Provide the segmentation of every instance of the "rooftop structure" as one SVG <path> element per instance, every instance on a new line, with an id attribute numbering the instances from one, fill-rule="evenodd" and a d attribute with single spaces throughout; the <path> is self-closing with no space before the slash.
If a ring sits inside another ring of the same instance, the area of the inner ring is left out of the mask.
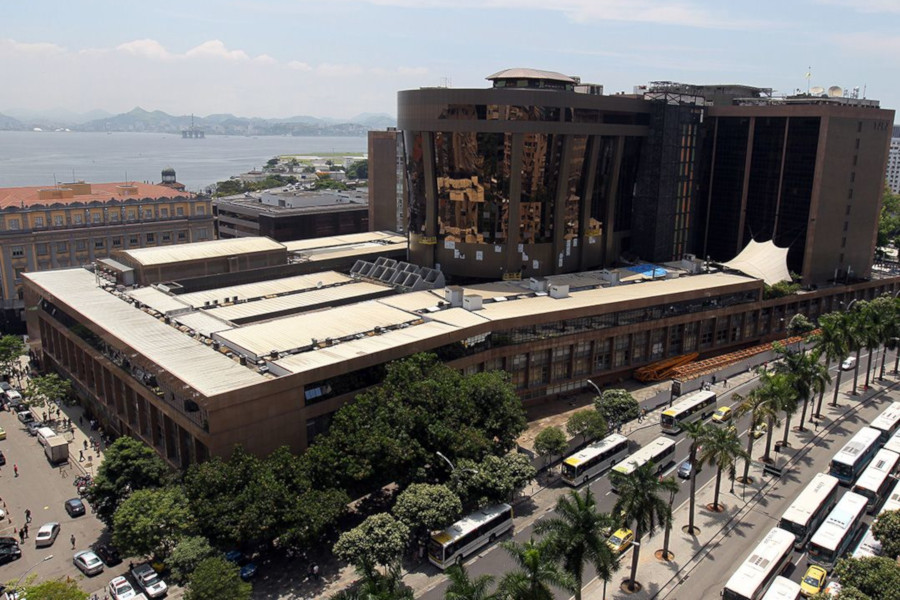
<path id="1" fill-rule="evenodd" d="M 172 188 L 158 184 L 134 182 L 88 183 L 82 181 L 48 186 L 33 186 L 6 188 L 0 188 L 0 209 L 18 208 L 51 207 L 55 205 L 65 205 L 118 202 L 167 199 L 178 196 L 190 198 L 194 195 L 187 192 L 174 193 Z"/>

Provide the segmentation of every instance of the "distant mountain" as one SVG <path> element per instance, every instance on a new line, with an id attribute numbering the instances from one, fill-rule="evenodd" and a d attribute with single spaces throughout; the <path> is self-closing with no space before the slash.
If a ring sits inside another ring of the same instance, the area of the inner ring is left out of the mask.
<path id="1" fill-rule="evenodd" d="M 12 117 L 0 113 L 0 130 L 21 130 L 26 128 L 24 124 L 20 121 Z"/>
<path id="2" fill-rule="evenodd" d="M 349 121 L 355 123 L 365 125 L 371 129 L 383 129 L 387 127 L 391 127 L 396 126 L 396 118 L 390 115 L 383 113 L 362 113 L 351 118 Z"/>
<path id="3" fill-rule="evenodd" d="M 57 108 L 42 110 L 36 110 L 25 108 L 14 108 L 3 111 L 8 115 L 24 123 L 38 123 L 53 124 L 59 126 L 69 126 L 91 120 L 105 118 L 113 115 L 107 111 L 98 109 L 81 113 L 61 108 Z"/>

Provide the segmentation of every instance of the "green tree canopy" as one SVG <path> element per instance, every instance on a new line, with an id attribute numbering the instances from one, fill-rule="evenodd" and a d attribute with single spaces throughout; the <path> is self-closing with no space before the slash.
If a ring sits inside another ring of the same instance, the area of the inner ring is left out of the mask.
<path id="1" fill-rule="evenodd" d="M 169 555 L 178 541 L 194 532 L 194 518 L 186 498 L 179 487 L 168 487 L 167 488 L 145 489 L 136 491 L 123 501 L 116 511 L 113 518 L 113 540 L 125 556 L 153 556 L 164 559 Z"/>
<path id="2" fill-rule="evenodd" d="M 132 492 L 143 489 L 162 487 L 171 477 L 170 470 L 158 455 L 147 445 L 131 437 L 122 436 L 106 449 L 103 460 L 88 494 L 88 499 L 100 519 L 108 525 L 112 525 L 112 518 L 118 507 Z"/>
<path id="3" fill-rule="evenodd" d="M 80 589 L 76 581 L 66 579 L 66 581 L 52 580 L 48 580 L 36 585 L 25 586 L 23 597 L 30 599 L 33 598 L 43 600 L 88 600 L 88 594 Z"/>
<path id="4" fill-rule="evenodd" d="M 26 389 L 24 394 L 27 401 L 30 406 L 38 406 L 42 407 L 50 402 L 62 400 L 68 396 L 72 390 L 72 386 L 70 381 L 62 378 L 55 373 L 50 373 L 46 375 L 33 377 L 30 381 Z"/>
<path id="5" fill-rule="evenodd" d="M 348 167 L 347 176 L 352 179 L 368 179 L 368 162 L 365 158 L 361 160 L 355 161 Z"/>
<path id="6" fill-rule="evenodd" d="M 872 526 L 872 531 L 876 539 L 881 543 L 884 556 L 891 558 L 895 558 L 900 555 L 900 511 L 894 510 L 879 514 Z"/>
<path id="7" fill-rule="evenodd" d="M 510 554 L 517 566 L 515 570 L 507 573 L 500 582 L 498 588 L 502 596 L 515 600 L 551 600 L 555 597 L 552 588 L 556 587 L 569 592 L 574 592 L 577 584 L 554 560 L 547 540 L 536 541 L 532 539 L 523 544 L 512 541 L 502 542 L 502 547 Z"/>
<path id="8" fill-rule="evenodd" d="M 788 325 L 788 333 L 792 336 L 801 336 L 807 334 L 815 329 L 815 324 L 810 321 L 804 314 L 800 313 L 793 316 Z"/>
<path id="9" fill-rule="evenodd" d="M 492 575 L 483 575 L 471 578 L 463 564 L 456 564 L 447 568 L 445 572 L 449 580 L 449 584 L 445 591 L 445 600 L 500 600 L 500 596 L 489 591 L 495 579 Z"/>
<path id="10" fill-rule="evenodd" d="M 252 586 L 240 579 L 238 566 L 219 557 L 214 557 L 203 560 L 192 574 L 184 595 L 185 600 L 248 600 L 252 593 Z"/>
<path id="11" fill-rule="evenodd" d="M 218 555 L 218 553 L 204 536 L 190 536 L 180 539 L 173 549 L 168 559 L 167 564 L 170 569 L 172 580 L 182 585 L 188 581 L 190 575 L 203 560 Z"/>
<path id="12" fill-rule="evenodd" d="M 369 517 L 355 528 L 342 534 L 333 548 L 335 555 L 351 564 L 367 579 L 374 579 L 377 565 L 391 567 L 399 562 L 409 541 L 410 531 L 408 527 L 388 513 L 379 513 Z"/>
<path id="13" fill-rule="evenodd" d="M 403 583 L 399 568 L 389 568 L 387 573 L 374 572 L 371 577 L 363 579 L 356 585 L 340 592 L 331 597 L 331 600 L 414 600 L 414 594 L 413 589 Z M 485 598 L 481 600 L 493 600 Z M 473 598 L 467 600 L 477 600 Z"/>
<path id="14" fill-rule="evenodd" d="M 425 534 L 431 531 L 443 529 L 453 523 L 462 514 L 462 504 L 458 495 L 445 485 L 437 485 L 421 483 L 411 485 L 398 495 L 392 510 L 393 514 L 416 534 Z"/>
<path id="15" fill-rule="evenodd" d="M 886 557 L 866 557 L 859 559 L 849 558 L 838 561 L 834 571 L 834 577 L 839 579 L 842 586 L 850 586 L 871 597 L 888 600 L 897 599 L 900 595 L 900 568 L 894 560 Z"/>
<path id="16" fill-rule="evenodd" d="M 626 390 L 622 389 L 603 390 L 602 395 L 594 400 L 594 406 L 598 413 L 600 413 L 611 427 L 615 424 L 622 424 L 637 418 L 640 414 L 640 405 Z"/>
<path id="17" fill-rule="evenodd" d="M 564 453 L 568 446 L 568 441 L 564 432 L 558 426 L 549 426 L 540 431 L 535 438 L 534 443 L 535 452 L 545 460 L 556 455 Z"/>
<path id="18" fill-rule="evenodd" d="M 26 346 L 21 336 L 13 335 L 3 335 L 0 339 L 0 369 L 3 375 L 10 375 L 13 366 L 26 351 Z"/>
<path id="19" fill-rule="evenodd" d="M 570 416 L 567 422 L 566 427 L 567 432 L 573 436 L 581 435 L 583 442 L 603 437 L 607 432 L 608 428 L 605 418 L 596 410 L 587 409 L 577 411 Z"/>
<path id="20" fill-rule="evenodd" d="M 882 203 L 883 202 L 879 220 L 876 246 L 886 246 L 890 242 L 896 239 L 900 232 L 900 195 L 893 194 L 890 189 L 886 184 L 883 191 Z"/>
<path id="21" fill-rule="evenodd" d="M 509 501 L 531 481 L 536 477 L 536 471 L 527 455 L 516 453 L 510 453 L 500 457 L 491 455 L 479 462 L 464 459 L 457 462 L 457 469 L 452 473 L 453 489 L 460 495 L 464 508 L 469 509 Z"/>

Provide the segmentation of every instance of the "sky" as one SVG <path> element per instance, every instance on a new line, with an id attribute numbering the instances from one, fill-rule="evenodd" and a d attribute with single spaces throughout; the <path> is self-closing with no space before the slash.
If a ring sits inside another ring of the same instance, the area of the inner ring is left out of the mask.
<path id="1" fill-rule="evenodd" d="M 632 92 L 633 86 L 660 80 L 700 83 L 743 83 L 790 93 L 811 86 L 854 88 L 894 110 L 900 104 L 900 0 L 754 0 L 750 2 L 711 0 L 318 0 L 6 0 L 0 2 L 0 110 L 127 111 L 136 106 L 176 114 L 228 113 L 268 118 L 304 115 L 345 119 L 364 112 L 396 114 L 396 91 L 444 84 L 456 88 L 487 88 L 486 76 L 506 68 L 525 67 L 557 71 L 605 86 L 606 93 Z"/>

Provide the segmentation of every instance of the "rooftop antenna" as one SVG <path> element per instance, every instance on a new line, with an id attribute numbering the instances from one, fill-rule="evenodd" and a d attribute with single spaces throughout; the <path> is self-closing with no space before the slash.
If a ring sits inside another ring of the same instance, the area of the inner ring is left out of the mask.
<path id="1" fill-rule="evenodd" d="M 812 76 L 811 69 L 811 65 L 810 67 L 809 65 L 808 70 L 805 74 L 805 77 L 807 81 L 807 95 L 811 94 L 810 93 L 810 81 Z"/>

